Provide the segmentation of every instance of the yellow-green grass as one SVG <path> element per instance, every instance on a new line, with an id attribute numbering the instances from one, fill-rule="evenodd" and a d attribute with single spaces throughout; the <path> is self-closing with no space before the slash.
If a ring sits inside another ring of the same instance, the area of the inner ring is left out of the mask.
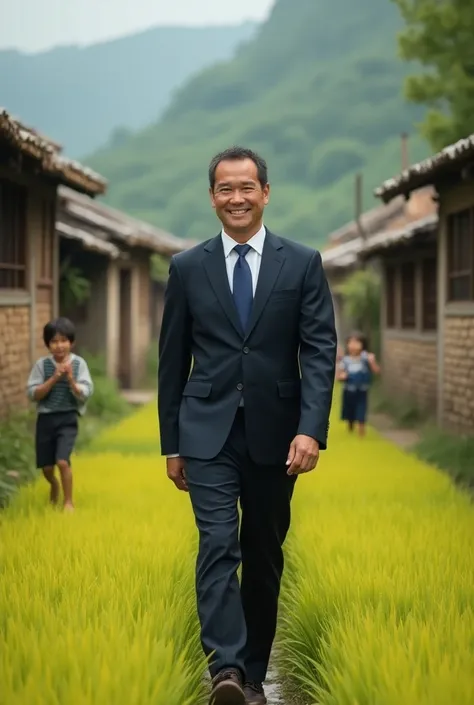
<path id="1" fill-rule="evenodd" d="M 160 443 L 159 438 L 157 405 L 152 403 L 144 406 L 132 415 L 128 416 L 116 425 L 106 429 L 96 438 L 88 445 L 88 452 L 107 451 L 113 450 L 125 454 L 133 453 L 138 454 L 160 453 Z"/>
<path id="2" fill-rule="evenodd" d="M 158 451 L 156 409 L 153 403 L 98 437 L 94 453 L 81 454 L 74 460 L 77 512 L 66 516 L 47 507 L 45 482 L 26 488 L 0 519 L 0 702 L 10 705 L 197 705 L 203 700 L 202 677 L 205 667 L 199 643 L 193 583 L 196 535 L 188 497 L 176 491 L 168 479 Z M 371 431 L 365 440 L 347 436 L 345 428 L 333 420 L 329 451 L 323 454 L 319 470 L 298 480 L 287 557 L 279 647 L 283 673 L 290 674 L 309 702 L 324 705 L 471 705 L 474 700 L 473 538 L 474 511 L 467 496 L 454 489 L 447 477 L 402 453 Z"/>
<path id="3" fill-rule="evenodd" d="M 25 489 L 2 517 L 0 551 L 0 702 L 10 705 L 196 705 L 202 701 L 202 675 L 205 668 L 198 636 L 194 591 L 195 530 L 188 497 L 176 490 L 165 475 L 164 462 L 158 455 L 125 455 L 114 452 L 78 455 L 74 461 L 76 513 L 69 516 L 48 507 L 46 482 Z M 151 406 L 105 434 L 109 443 L 134 446 L 138 438 L 151 442 L 156 436 L 156 411 Z"/>
<path id="4" fill-rule="evenodd" d="M 454 487 L 448 477 L 406 454 L 371 431 L 365 440 L 349 436 L 343 424 L 333 421 L 329 450 L 323 454 L 318 471 L 299 479 L 293 507 L 293 523 L 287 546 L 287 567 L 283 593 L 279 651 L 283 671 L 290 675 L 296 690 L 305 695 L 304 702 L 326 705 L 472 705 L 474 698 L 474 508 L 469 497 Z"/>

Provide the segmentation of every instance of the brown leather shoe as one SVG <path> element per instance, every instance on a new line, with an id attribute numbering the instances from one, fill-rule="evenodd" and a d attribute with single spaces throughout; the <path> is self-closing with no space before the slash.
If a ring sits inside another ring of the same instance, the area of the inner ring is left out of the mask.
<path id="1" fill-rule="evenodd" d="M 246 698 L 242 686 L 242 679 L 240 671 L 236 669 L 229 668 L 222 671 L 216 675 L 212 682 L 212 690 L 210 700 L 210 705 L 246 705 Z"/>
<path id="2" fill-rule="evenodd" d="M 244 692 L 246 699 L 246 705 L 267 705 L 267 699 L 263 687 L 262 683 L 251 682 L 247 682 L 244 686 Z"/>

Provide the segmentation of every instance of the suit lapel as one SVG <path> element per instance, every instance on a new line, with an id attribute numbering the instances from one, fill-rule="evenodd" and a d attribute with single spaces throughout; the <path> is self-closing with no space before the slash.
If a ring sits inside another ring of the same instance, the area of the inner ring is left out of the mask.
<path id="1" fill-rule="evenodd" d="M 215 294 L 227 317 L 240 336 L 244 337 L 238 315 L 229 285 L 221 236 L 219 234 L 205 246 L 206 254 L 203 263 L 205 270 Z"/>
<path id="2" fill-rule="evenodd" d="M 252 310 L 248 327 L 245 337 L 248 338 L 258 321 L 264 309 L 279 274 L 285 259 L 283 252 L 282 253 L 283 246 L 280 240 L 274 235 L 267 230 L 265 239 L 257 285 Z"/>

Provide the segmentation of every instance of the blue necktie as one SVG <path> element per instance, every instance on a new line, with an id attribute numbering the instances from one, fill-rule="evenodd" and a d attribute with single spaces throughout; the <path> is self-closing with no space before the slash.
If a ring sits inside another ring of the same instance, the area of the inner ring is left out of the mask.
<path id="1" fill-rule="evenodd" d="M 251 270 L 246 260 L 246 255 L 252 248 L 247 244 L 237 245 L 233 248 L 237 253 L 239 257 L 235 265 L 233 275 L 233 296 L 244 333 L 246 330 L 253 302 L 253 291 Z"/>

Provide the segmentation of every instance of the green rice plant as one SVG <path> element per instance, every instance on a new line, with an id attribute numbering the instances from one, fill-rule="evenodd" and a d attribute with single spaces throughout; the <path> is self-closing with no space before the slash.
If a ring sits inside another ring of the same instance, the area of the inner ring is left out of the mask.
<path id="1" fill-rule="evenodd" d="M 16 414 L 0 421 L 0 509 L 6 507 L 15 495 L 21 486 L 36 479 L 38 475 L 34 462 L 34 448 L 32 440 L 34 436 L 35 417 L 28 411 Z"/>
<path id="2" fill-rule="evenodd" d="M 279 642 L 280 666 L 307 703 L 327 705 L 471 705 L 474 700 L 474 508 L 468 495 L 455 488 L 447 475 L 404 453 L 371 430 L 365 440 L 348 434 L 343 424 L 333 421 L 328 452 L 323 453 L 317 471 L 298 479 L 294 502 L 292 527 L 286 548 L 287 566 L 283 592 Z"/>
<path id="3" fill-rule="evenodd" d="M 126 454 L 132 453 L 139 454 L 160 453 L 160 444 L 158 426 L 158 412 L 155 404 L 149 404 L 141 407 L 138 411 L 123 419 L 117 424 L 104 430 L 100 435 L 89 444 L 88 449 L 93 452 L 114 450 Z"/>
<path id="4" fill-rule="evenodd" d="M 203 676 L 205 665 L 199 641 L 194 592 L 195 529 L 188 497 L 177 491 L 166 476 L 163 459 L 157 454 L 137 455 L 112 452 L 82 453 L 73 460 L 77 512 L 68 515 L 48 507 L 46 483 L 26 487 L 3 514 L 0 547 L 0 702 L 11 705 L 198 705 L 204 701 Z M 156 433 L 156 409 L 146 408 L 117 427 L 106 432 L 111 446 L 131 441 L 138 428 L 142 438 L 153 438 Z"/>

